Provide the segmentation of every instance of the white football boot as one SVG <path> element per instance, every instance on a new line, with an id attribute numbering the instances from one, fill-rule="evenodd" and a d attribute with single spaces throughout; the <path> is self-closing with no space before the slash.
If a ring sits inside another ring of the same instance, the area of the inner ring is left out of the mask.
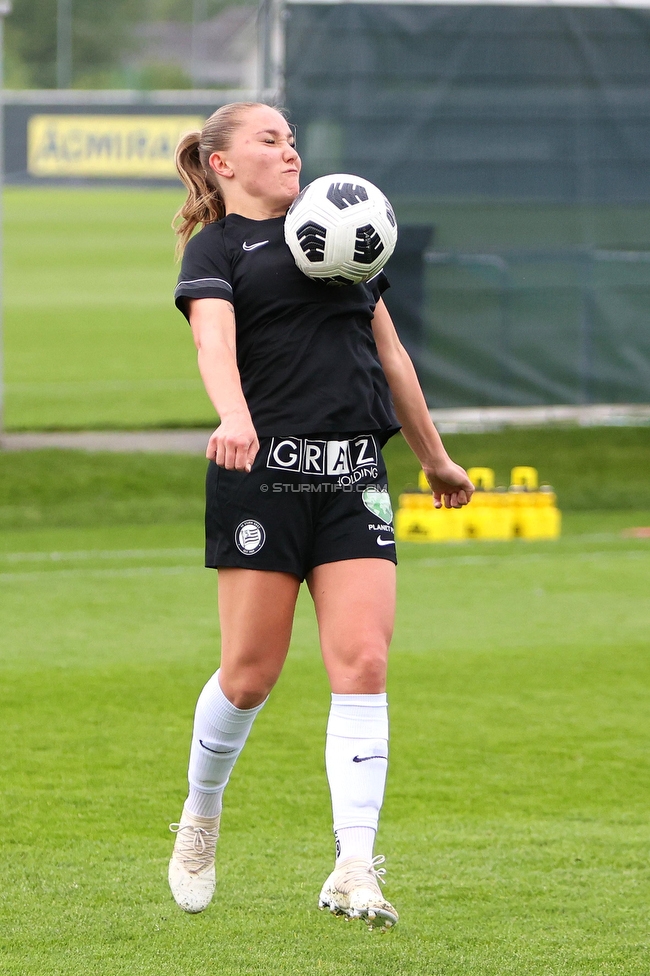
<path id="1" fill-rule="evenodd" d="M 187 913 L 198 913 L 204 910 L 211 902 L 216 886 L 215 860 L 216 844 L 219 834 L 220 816 L 213 818 L 200 817 L 183 810 L 180 823 L 172 823 L 169 828 L 176 836 L 172 857 L 169 864 L 168 877 L 170 888 L 176 903 Z"/>
<path id="2" fill-rule="evenodd" d="M 377 869 L 377 865 L 384 863 L 385 859 L 383 855 L 378 855 L 371 861 L 361 858 L 351 857 L 339 862 L 326 881 L 320 893 L 319 908 L 323 909 L 328 908 L 333 914 L 346 916 L 347 919 L 360 918 L 364 920 L 370 929 L 378 929 L 383 932 L 397 924 L 399 916 L 396 910 L 383 896 L 378 882 L 384 883 L 385 868 Z"/>

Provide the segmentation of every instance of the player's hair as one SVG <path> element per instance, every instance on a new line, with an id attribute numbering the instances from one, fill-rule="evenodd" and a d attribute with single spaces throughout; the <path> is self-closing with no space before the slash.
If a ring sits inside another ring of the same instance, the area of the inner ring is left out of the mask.
<path id="1" fill-rule="evenodd" d="M 235 102 L 220 107 L 206 121 L 201 131 L 190 132 L 181 139 L 176 149 L 175 162 L 179 174 L 188 191 L 187 198 L 175 215 L 172 224 L 178 237 L 176 253 L 180 257 L 197 224 L 205 225 L 225 217 L 225 203 L 218 179 L 208 163 L 212 153 L 225 151 L 231 145 L 233 134 L 243 120 L 246 111 L 264 105 L 256 102 Z"/>

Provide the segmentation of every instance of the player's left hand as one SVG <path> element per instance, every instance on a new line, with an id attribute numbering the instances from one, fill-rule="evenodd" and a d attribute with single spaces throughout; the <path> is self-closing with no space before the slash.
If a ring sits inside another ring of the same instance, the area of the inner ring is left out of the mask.
<path id="1" fill-rule="evenodd" d="M 425 466 L 423 469 L 433 493 L 434 503 L 435 508 L 439 509 L 443 507 L 458 509 L 469 503 L 475 488 L 464 470 L 447 456 L 434 464 Z"/>

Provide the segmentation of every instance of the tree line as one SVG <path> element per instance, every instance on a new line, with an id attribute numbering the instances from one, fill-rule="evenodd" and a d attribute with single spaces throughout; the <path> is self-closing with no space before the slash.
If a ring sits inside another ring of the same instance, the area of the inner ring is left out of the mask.
<path id="1" fill-rule="evenodd" d="M 167 20 L 189 22 L 194 17 L 214 16 L 227 6 L 240 3 L 256 4 L 256 0 L 67 0 L 71 14 L 71 82 L 74 87 L 186 87 L 190 72 L 188 65 L 187 76 L 172 67 L 153 65 L 137 77 L 127 68 L 128 54 L 138 46 L 133 33 L 134 24 Z M 57 17 L 61 0 L 13 0 L 13 11 L 6 21 L 5 53 L 6 57 L 5 82 L 7 88 L 52 88 L 57 86 Z"/>

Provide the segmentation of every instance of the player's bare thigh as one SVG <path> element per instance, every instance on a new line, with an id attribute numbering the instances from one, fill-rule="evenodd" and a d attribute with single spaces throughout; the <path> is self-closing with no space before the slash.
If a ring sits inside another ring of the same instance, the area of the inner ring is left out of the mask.
<path id="1" fill-rule="evenodd" d="M 340 694 L 376 694 L 385 691 L 388 653 L 394 625 L 396 589 L 396 568 L 393 562 L 383 559 L 364 558 L 338 561 L 319 565 L 312 570 L 307 579 L 316 610 L 323 658 L 333 692 Z"/>
<path id="2" fill-rule="evenodd" d="M 228 567 L 218 569 L 219 613 L 221 629 L 221 660 L 219 681 L 224 694 L 236 707 L 246 709 L 260 704 L 273 688 L 281 672 L 289 647 L 296 601 L 300 584 L 294 574 Z"/>

